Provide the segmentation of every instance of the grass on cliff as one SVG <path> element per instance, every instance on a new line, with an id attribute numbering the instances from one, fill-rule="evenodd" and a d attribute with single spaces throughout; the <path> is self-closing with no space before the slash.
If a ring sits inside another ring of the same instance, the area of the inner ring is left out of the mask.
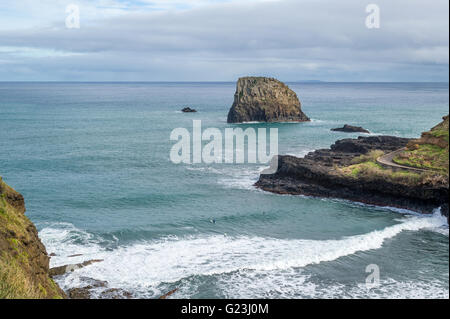
<path id="1" fill-rule="evenodd" d="M 36 258 L 36 256 L 30 256 L 30 243 L 33 239 L 27 231 L 27 228 L 32 224 L 25 215 L 14 207 L 10 205 L 6 199 L 9 192 L 16 192 L 3 182 L 0 176 L 0 299 L 31 299 L 54 298 L 62 298 L 57 286 L 52 279 L 45 275 L 36 275 L 32 265 L 31 258 Z"/>
<path id="2" fill-rule="evenodd" d="M 401 154 L 395 157 L 393 161 L 398 164 L 413 167 L 438 171 L 448 174 L 449 169 L 448 165 L 449 161 L 449 150 L 436 145 L 428 144 L 424 144 L 422 145 L 417 145 L 415 149 L 409 149 Z"/>
<path id="3" fill-rule="evenodd" d="M 424 181 L 424 179 L 430 177 L 425 175 L 407 171 L 397 171 L 395 172 L 389 169 L 384 168 L 376 162 L 376 159 L 384 154 L 384 151 L 376 150 L 352 159 L 352 165 L 345 167 L 338 168 L 338 172 L 346 176 L 354 178 L 358 178 L 375 179 L 379 178 L 385 180 L 406 185 L 414 185 Z"/>
<path id="4" fill-rule="evenodd" d="M 443 121 L 428 132 L 423 133 L 421 138 L 413 141 L 409 143 L 406 150 L 394 158 L 393 161 L 398 164 L 413 167 L 432 170 L 448 175 L 449 173 L 449 117 L 445 116 Z"/>

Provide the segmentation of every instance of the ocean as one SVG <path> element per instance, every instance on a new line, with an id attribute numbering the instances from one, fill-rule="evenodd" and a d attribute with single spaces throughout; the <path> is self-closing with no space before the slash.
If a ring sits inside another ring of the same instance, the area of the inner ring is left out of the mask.
<path id="1" fill-rule="evenodd" d="M 289 154 L 301 157 L 314 150 L 328 147 L 337 140 L 359 135 L 329 131 L 346 123 L 364 127 L 375 135 L 418 136 L 440 122 L 449 107 L 449 83 L 288 83 L 302 101 L 302 109 L 313 121 L 304 123 L 248 124 L 232 125 L 225 122 L 233 100 L 235 83 L 4 83 L 0 84 L 0 175 L 25 197 L 28 217 L 35 223 L 48 252 L 56 254 L 51 260 L 51 266 L 75 263 L 90 259 L 105 259 L 56 280 L 65 289 L 82 285 L 82 276 L 108 281 L 110 287 L 126 289 L 139 298 L 155 298 L 178 287 L 172 298 L 449 298 L 449 250 L 448 225 L 437 210 L 432 217 L 387 207 L 374 207 L 342 200 L 270 194 L 252 187 L 265 165 L 243 164 L 173 164 L 168 157 L 174 142 L 169 140 L 172 129 L 180 128 L 192 129 L 192 120 L 202 120 L 202 126 L 223 130 L 228 127 L 279 128 L 279 154 Z M 365 283 L 374 264 L 379 270 L 379 284 L 369 288 Z M 197 109 L 198 113 L 185 114 L 179 111 L 186 106 Z"/>

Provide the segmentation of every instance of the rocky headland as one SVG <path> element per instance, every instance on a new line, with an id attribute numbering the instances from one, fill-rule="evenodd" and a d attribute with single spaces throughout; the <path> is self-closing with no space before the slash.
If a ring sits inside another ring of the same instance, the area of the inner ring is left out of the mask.
<path id="1" fill-rule="evenodd" d="M 259 77 L 245 77 L 238 80 L 233 104 L 228 115 L 227 123 L 237 123 L 257 121 L 258 122 L 303 122 L 311 120 L 301 111 L 301 104 L 295 92 L 290 89 L 287 85 L 273 78 Z"/>
<path id="2" fill-rule="evenodd" d="M 429 170 L 422 173 L 406 170 L 392 170 L 378 164 L 377 159 L 383 155 L 406 147 L 416 140 L 389 136 L 374 136 L 370 137 L 360 137 L 356 139 L 347 139 L 339 140 L 328 149 L 322 149 L 310 153 L 303 158 L 299 158 L 291 156 L 278 156 L 278 166 L 275 174 L 262 174 L 255 185 L 261 189 L 275 193 L 335 198 L 343 199 L 380 206 L 387 206 L 401 208 L 428 214 L 432 213 L 434 209 L 440 207 L 443 214 L 448 217 L 448 196 L 449 184 L 448 173 Z M 448 129 L 447 136 L 441 137 L 448 140 Z"/>
<path id="3" fill-rule="evenodd" d="M 10 187 L 0 178 L 0 299 L 55 299 L 66 298 L 66 295 L 60 288 L 51 278 L 49 274 L 49 257 L 44 246 L 40 240 L 36 228 L 33 224 L 25 215 L 25 205 L 23 196 L 19 193 Z"/>

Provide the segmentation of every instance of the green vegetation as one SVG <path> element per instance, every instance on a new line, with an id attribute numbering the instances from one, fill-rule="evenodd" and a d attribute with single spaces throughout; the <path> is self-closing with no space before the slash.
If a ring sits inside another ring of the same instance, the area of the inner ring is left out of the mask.
<path id="1" fill-rule="evenodd" d="M 384 168 L 376 162 L 376 159 L 384 154 L 384 151 L 376 150 L 368 153 L 369 154 L 362 155 L 352 160 L 352 165 L 346 167 L 338 168 L 339 173 L 352 178 L 364 178 L 375 179 L 379 178 L 393 182 L 408 185 L 416 184 L 423 181 L 427 178 L 426 174 L 422 174 L 406 171 L 397 171 L 395 172 L 389 169 Z"/>
<path id="2" fill-rule="evenodd" d="M 33 225 L 24 214 L 24 209 L 23 205 L 20 201 L 21 195 L 4 183 L 0 176 L 0 299 L 14 299 L 23 298 L 27 299 L 48 298 L 64 298 L 63 293 L 48 275 L 42 272 L 42 267 L 45 266 L 45 256 L 42 252 L 43 247 L 40 243 L 36 232 L 33 231 Z"/>
<path id="3" fill-rule="evenodd" d="M 449 140 L 449 117 L 448 115 L 443 118 L 444 121 L 442 122 L 431 130 L 430 133 L 433 136 L 437 138 L 440 138 L 447 142 L 447 146 L 448 146 Z"/>
<path id="4" fill-rule="evenodd" d="M 371 162 L 375 163 L 377 159 L 378 158 L 383 155 L 384 155 L 384 152 L 380 150 L 373 150 L 368 153 L 355 158 L 350 162 L 353 164 L 358 164 L 362 163 Z"/>
<path id="5" fill-rule="evenodd" d="M 431 131 L 423 133 L 421 138 L 410 143 L 405 151 L 394 158 L 393 161 L 398 164 L 413 167 L 432 170 L 448 175 L 449 171 L 449 118 L 447 115 L 442 123 L 431 129 Z"/>
<path id="6" fill-rule="evenodd" d="M 398 164 L 418 168 L 434 170 L 443 172 L 448 174 L 449 153 L 448 149 L 442 148 L 436 145 L 428 144 L 424 144 L 422 145 L 418 145 L 416 150 L 409 149 L 394 158 L 393 161 Z"/>

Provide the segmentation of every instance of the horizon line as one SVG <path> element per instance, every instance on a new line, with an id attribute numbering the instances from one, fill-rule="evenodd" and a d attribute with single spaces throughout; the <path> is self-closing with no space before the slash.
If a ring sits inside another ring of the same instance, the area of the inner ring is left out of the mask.
<path id="1" fill-rule="evenodd" d="M 185 81 L 169 80 L 165 81 L 161 80 L 149 81 L 146 80 L 142 81 L 98 81 L 94 80 L 92 81 L 88 80 L 84 81 L 76 81 L 54 80 L 34 80 L 14 81 L 0 80 L 0 83 L 236 83 L 237 80 L 233 80 L 223 81 L 219 80 L 209 81 Z M 294 80 L 290 81 L 288 80 L 282 82 L 289 83 L 304 83 L 309 84 L 332 83 L 432 83 L 449 84 L 449 81 L 334 81 L 312 80 Z"/>

